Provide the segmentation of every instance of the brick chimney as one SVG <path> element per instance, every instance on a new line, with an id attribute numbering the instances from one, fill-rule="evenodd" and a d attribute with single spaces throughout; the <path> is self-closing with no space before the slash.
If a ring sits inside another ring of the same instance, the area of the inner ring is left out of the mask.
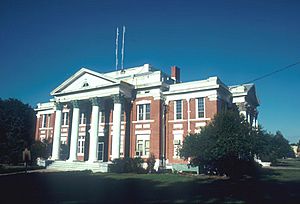
<path id="1" fill-rule="evenodd" d="M 176 66 L 172 66 L 171 69 L 171 78 L 176 82 L 174 83 L 179 83 L 180 81 L 180 68 Z"/>

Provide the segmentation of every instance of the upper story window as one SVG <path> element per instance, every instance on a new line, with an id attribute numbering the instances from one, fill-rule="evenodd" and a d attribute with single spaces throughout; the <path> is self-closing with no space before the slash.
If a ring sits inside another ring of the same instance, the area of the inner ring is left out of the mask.
<path id="1" fill-rule="evenodd" d="M 141 104 L 137 106 L 137 120 L 150 120 L 150 104 Z"/>
<path id="2" fill-rule="evenodd" d="M 80 118 L 80 124 L 86 124 L 86 118 L 85 113 L 81 113 Z"/>
<path id="3" fill-rule="evenodd" d="M 196 106 L 197 113 L 197 118 L 204 118 L 205 116 L 205 108 L 204 99 L 203 97 L 201 98 L 197 98 L 196 102 L 198 103 L 196 103 L 197 107 Z"/>
<path id="4" fill-rule="evenodd" d="M 175 115 L 175 119 L 178 120 L 183 118 L 182 115 L 182 100 L 176 100 L 175 103 L 174 111 Z"/>
<path id="5" fill-rule="evenodd" d="M 45 128 L 46 127 L 47 115 L 48 114 L 43 114 L 42 121 L 42 128 Z"/>
<path id="6" fill-rule="evenodd" d="M 104 123 L 105 121 L 105 112 L 104 111 L 100 111 L 99 113 L 100 123 Z"/>
<path id="7" fill-rule="evenodd" d="M 69 123 L 69 113 L 68 112 L 64 112 L 63 115 L 62 125 L 68 125 Z"/>
<path id="8" fill-rule="evenodd" d="M 125 112 L 123 107 L 122 105 L 121 116 L 121 121 L 125 121 Z"/>

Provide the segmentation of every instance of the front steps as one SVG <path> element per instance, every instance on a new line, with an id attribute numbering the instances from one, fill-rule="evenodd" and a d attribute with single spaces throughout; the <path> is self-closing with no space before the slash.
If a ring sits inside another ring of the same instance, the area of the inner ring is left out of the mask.
<path id="1" fill-rule="evenodd" d="M 93 173 L 98 172 L 108 172 L 110 163 L 104 162 L 96 162 L 92 163 L 80 161 L 72 161 L 74 162 L 66 161 L 54 161 L 45 168 L 47 169 L 61 171 L 78 171 L 91 170 Z"/>

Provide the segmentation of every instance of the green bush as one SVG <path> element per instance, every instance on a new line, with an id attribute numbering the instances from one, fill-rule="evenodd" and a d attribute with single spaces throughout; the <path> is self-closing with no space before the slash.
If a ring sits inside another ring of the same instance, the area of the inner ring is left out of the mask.
<path id="1" fill-rule="evenodd" d="M 32 161 L 34 161 L 39 157 L 46 159 L 48 155 L 47 154 L 47 145 L 44 143 L 40 141 L 36 141 L 33 145 L 32 143 L 30 150 L 31 148 L 31 157 Z"/>
<path id="2" fill-rule="evenodd" d="M 126 158 L 114 159 L 111 168 L 110 167 L 111 172 L 120 173 L 145 173 L 145 169 L 142 166 L 142 165 L 144 161 L 139 157 L 135 158 Z"/>
<path id="3" fill-rule="evenodd" d="M 151 153 L 149 158 L 147 158 L 147 169 L 148 173 L 150 173 L 155 172 L 154 168 L 156 160 L 155 161 L 155 157 L 153 153 Z"/>

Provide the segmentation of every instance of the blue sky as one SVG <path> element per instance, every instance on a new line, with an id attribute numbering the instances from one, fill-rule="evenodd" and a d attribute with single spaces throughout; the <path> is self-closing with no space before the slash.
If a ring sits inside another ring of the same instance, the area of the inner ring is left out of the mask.
<path id="1" fill-rule="evenodd" d="M 222 81 L 228 85 L 240 84 L 300 60 L 300 1 L 284 0 L 279 0 L 193 1 L 176 0 L 168 1 L 82 1 L 74 0 L 30 1 L 0 0 L 0 81 L 1 85 L 0 97 L 5 99 L 11 97 L 19 99 L 34 106 L 39 102 L 44 102 L 50 99 L 49 92 L 83 66 L 99 72 L 107 72 L 115 68 L 115 31 L 117 26 L 126 25 L 125 67 L 131 67 L 148 63 L 169 73 L 169 66 L 178 65 L 181 69 L 181 76 L 183 81 L 197 80 L 217 75 Z M 300 96 L 299 92 L 300 84 L 300 65 L 256 82 L 256 86 L 261 105 L 259 109 L 259 120 L 263 127 L 272 132 L 279 130 L 293 143 L 300 139 L 300 111 L 299 106 Z"/>

